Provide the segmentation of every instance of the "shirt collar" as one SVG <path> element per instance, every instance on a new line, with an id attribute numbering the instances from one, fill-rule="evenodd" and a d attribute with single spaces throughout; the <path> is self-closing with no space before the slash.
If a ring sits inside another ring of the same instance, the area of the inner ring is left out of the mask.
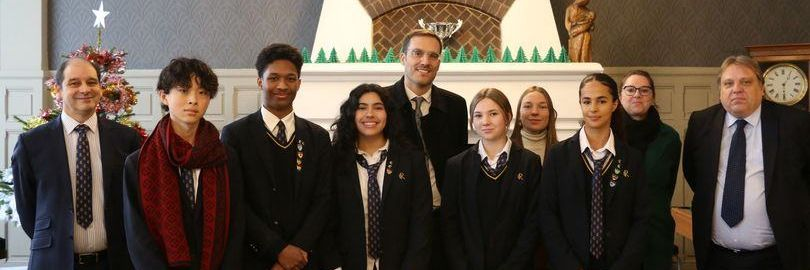
<path id="1" fill-rule="evenodd" d="M 417 95 L 411 89 L 406 86 L 405 87 L 406 91 L 405 92 L 407 97 L 409 101 L 412 101 Z M 424 101 L 428 103 L 426 104 L 430 104 L 431 102 L 432 90 L 432 86 L 429 90 L 422 95 L 421 96 L 426 100 Z"/>
<path id="2" fill-rule="evenodd" d="M 389 148 L 389 146 L 390 140 L 386 140 L 386 142 L 383 146 L 373 153 L 367 153 L 364 151 L 358 148 L 357 150 L 357 154 L 362 155 L 369 163 L 373 163 L 376 162 L 379 158 L 382 152 L 382 151 L 386 150 L 386 152 Z M 370 161 L 375 160 L 374 162 Z"/>
<path id="3" fill-rule="evenodd" d="M 589 142 L 585 133 L 585 129 L 581 128 L 579 132 L 579 136 L 580 152 L 585 152 L 586 149 L 590 149 L 594 152 L 601 152 L 606 150 L 612 154 L 616 156 L 614 135 L 611 129 L 611 131 L 608 140 L 604 146 L 600 149 L 595 150 L 590 146 Z"/>
<path id="4" fill-rule="evenodd" d="M 63 126 L 64 131 L 68 134 L 74 131 L 74 130 L 79 124 L 83 124 L 87 125 L 92 133 L 97 133 L 98 129 L 98 118 L 96 114 L 94 114 L 83 123 L 80 123 L 65 113 L 63 111 L 60 116 Z"/>
<path id="5" fill-rule="evenodd" d="M 509 155 L 509 151 L 511 148 L 512 143 L 510 139 L 508 138 L 507 137 L 507 141 L 502 150 L 495 155 L 496 159 L 503 153 L 507 153 L 507 160 Z M 484 148 L 483 145 L 482 141 L 478 141 L 478 152 L 480 156 L 482 161 L 487 159 L 488 157 Z"/>
<path id="6" fill-rule="evenodd" d="M 290 134 L 295 130 L 294 121 L 294 111 L 290 112 L 289 114 L 285 116 L 280 119 L 278 117 L 262 106 L 261 107 L 261 111 L 262 119 L 267 129 L 271 131 L 275 129 L 279 121 L 283 122 L 287 131 L 286 134 Z"/>
<path id="7" fill-rule="evenodd" d="M 761 118 L 761 103 L 760 106 L 753 112 L 747 117 L 743 118 L 747 123 L 753 127 L 757 127 Z M 740 119 L 732 115 L 728 112 L 727 111 L 725 117 L 725 121 L 724 123 L 726 128 L 728 128 L 735 124 L 735 122 Z"/>

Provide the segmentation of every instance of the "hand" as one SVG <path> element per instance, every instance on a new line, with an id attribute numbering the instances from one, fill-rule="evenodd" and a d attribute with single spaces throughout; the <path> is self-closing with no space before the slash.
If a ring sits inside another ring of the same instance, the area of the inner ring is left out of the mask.
<path id="1" fill-rule="evenodd" d="M 277 263 L 285 269 L 303 269 L 308 262 L 308 256 L 307 252 L 293 245 L 287 245 L 279 254 Z"/>
<path id="2" fill-rule="evenodd" d="M 270 267 L 270 270 L 284 270 L 284 268 L 279 264 L 277 263 L 273 265 L 271 269 Z"/>

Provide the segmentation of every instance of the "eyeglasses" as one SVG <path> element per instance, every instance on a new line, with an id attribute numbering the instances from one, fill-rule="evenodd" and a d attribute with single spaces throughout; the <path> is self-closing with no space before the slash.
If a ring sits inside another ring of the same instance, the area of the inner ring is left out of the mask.
<path id="1" fill-rule="evenodd" d="M 652 88 L 648 86 L 636 87 L 629 85 L 622 87 L 622 89 L 624 94 L 628 96 L 634 96 L 637 92 L 642 96 L 649 96 L 652 92 Z"/>
<path id="2" fill-rule="evenodd" d="M 432 52 L 425 52 L 421 50 L 417 49 L 413 49 L 408 52 L 408 56 L 421 59 L 423 56 L 427 55 L 430 60 L 438 60 L 440 56 L 439 55 L 438 53 Z"/>

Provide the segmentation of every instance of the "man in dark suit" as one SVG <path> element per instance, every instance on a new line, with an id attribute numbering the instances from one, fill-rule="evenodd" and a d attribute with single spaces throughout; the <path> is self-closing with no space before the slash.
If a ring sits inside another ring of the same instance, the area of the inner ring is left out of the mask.
<path id="1" fill-rule="evenodd" d="M 400 55 L 400 60 L 404 67 L 404 76 L 397 82 L 388 88 L 401 118 L 392 120 L 401 123 L 408 141 L 422 150 L 425 154 L 431 186 L 434 224 L 433 228 L 431 269 L 445 269 L 443 250 L 438 223 L 439 218 L 438 209 L 441 204 L 440 191 L 446 162 L 451 157 L 466 149 L 468 140 L 466 103 L 463 97 L 433 85 L 434 80 L 441 64 L 440 59 L 442 48 L 441 39 L 429 30 L 420 29 L 409 32 L 404 38 Z"/>
<path id="2" fill-rule="evenodd" d="M 694 241 L 698 269 L 810 269 L 810 182 L 810 146 L 806 137 L 810 132 L 810 114 L 764 100 L 764 83 L 757 62 L 745 56 L 732 56 L 723 61 L 718 78 L 721 103 L 691 114 L 685 139 L 683 160 L 684 176 L 695 193 L 692 201 Z"/>
<path id="3" fill-rule="evenodd" d="M 286 44 L 272 44 L 263 49 L 256 60 L 257 82 L 262 94 L 262 107 L 256 112 L 225 126 L 222 133 L 223 142 L 235 149 L 240 159 L 245 186 L 246 213 L 247 217 L 245 263 L 248 269 L 293 269 L 317 269 L 320 258 L 319 244 L 329 212 L 330 182 L 329 136 L 327 131 L 318 125 L 294 115 L 292 104 L 300 84 L 300 71 L 303 64 L 302 57 L 297 49 Z"/>
<path id="4" fill-rule="evenodd" d="M 97 117 L 96 111 L 101 95 L 99 67 L 83 59 L 71 59 L 62 63 L 55 76 L 59 97 L 63 102 L 63 111 L 60 117 L 20 135 L 12 157 L 15 197 L 22 227 L 28 236 L 32 238 L 29 269 L 132 269 L 124 235 L 122 217 L 122 169 L 125 157 L 140 146 L 141 138 L 135 130 L 106 119 Z"/>

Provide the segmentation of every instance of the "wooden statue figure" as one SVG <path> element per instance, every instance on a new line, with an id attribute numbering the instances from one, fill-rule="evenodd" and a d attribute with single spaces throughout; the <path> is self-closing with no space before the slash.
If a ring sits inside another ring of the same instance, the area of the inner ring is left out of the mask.
<path id="1" fill-rule="evenodd" d="M 595 14 L 585 6 L 591 1 L 587 0 L 574 0 L 574 2 L 566 8 L 565 19 L 565 27 L 569 34 L 568 49 L 571 62 L 591 62 L 591 32 L 594 26 Z"/>

